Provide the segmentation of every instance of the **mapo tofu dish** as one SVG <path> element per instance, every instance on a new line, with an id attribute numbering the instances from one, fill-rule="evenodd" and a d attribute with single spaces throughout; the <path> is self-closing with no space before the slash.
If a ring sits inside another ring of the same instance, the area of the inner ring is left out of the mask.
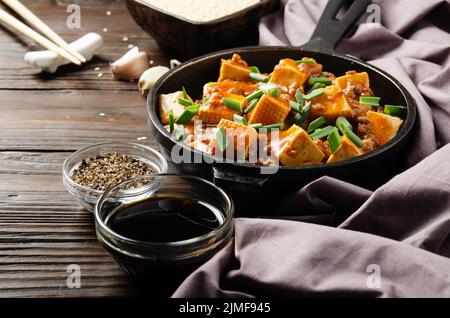
<path id="1" fill-rule="evenodd" d="M 287 58 L 280 60 L 271 73 L 262 73 L 257 66 L 251 66 L 236 53 L 230 59 L 221 61 L 218 81 L 205 83 L 201 98 L 192 98 L 183 86 L 179 91 L 160 96 L 160 120 L 174 138 L 210 155 L 219 156 L 231 150 L 235 159 L 262 165 L 272 165 L 276 162 L 259 156 L 259 152 L 254 150 L 264 141 L 265 150 L 280 164 L 286 166 L 295 166 L 333 163 L 349 159 L 375 150 L 390 141 L 402 126 L 406 108 L 400 105 L 381 104 L 382 98 L 377 96 L 371 89 L 369 75 L 365 72 L 358 72 L 350 70 L 343 74 L 336 75 L 326 71 L 320 63 L 312 58 L 304 57 L 298 60 Z"/>

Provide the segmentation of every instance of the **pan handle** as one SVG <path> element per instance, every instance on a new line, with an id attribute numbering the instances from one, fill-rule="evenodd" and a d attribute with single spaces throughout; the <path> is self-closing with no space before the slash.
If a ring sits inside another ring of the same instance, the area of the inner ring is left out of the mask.
<path id="1" fill-rule="evenodd" d="M 306 49 L 333 51 L 337 44 L 345 34 L 353 25 L 365 12 L 368 6 L 371 2 L 371 0 L 352 0 L 353 2 L 341 20 L 336 19 L 336 16 L 339 11 L 348 0 L 329 0 L 329 1 L 320 18 L 313 34 L 308 42 L 300 47 Z"/>

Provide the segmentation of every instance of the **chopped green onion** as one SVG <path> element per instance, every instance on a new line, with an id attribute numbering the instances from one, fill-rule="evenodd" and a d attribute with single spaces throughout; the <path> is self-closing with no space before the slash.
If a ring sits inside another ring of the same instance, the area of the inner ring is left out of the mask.
<path id="1" fill-rule="evenodd" d="M 296 91 L 295 96 L 297 103 L 293 101 L 289 101 L 289 103 L 292 109 L 297 112 L 301 112 L 302 108 L 303 100 L 303 95 L 300 89 L 298 88 Z"/>
<path id="2" fill-rule="evenodd" d="M 310 112 L 311 104 L 310 102 L 306 102 L 301 112 L 295 115 L 294 119 L 294 123 L 299 126 L 302 125 L 305 120 L 308 116 Z"/>
<path id="3" fill-rule="evenodd" d="M 353 132 L 353 130 L 352 126 L 346 118 L 342 116 L 339 116 L 336 120 L 336 126 L 338 127 L 342 134 L 344 134 L 356 145 L 361 149 L 364 145 L 363 141 Z"/>
<path id="4" fill-rule="evenodd" d="M 266 94 L 269 94 L 275 97 L 279 97 L 281 94 L 281 93 L 277 85 L 273 83 L 258 83 L 258 87 Z"/>
<path id="5" fill-rule="evenodd" d="M 357 147 L 362 148 L 364 145 L 363 141 L 351 130 L 349 129 L 347 129 L 345 134 L 347 135 L 347 136 Z"/>
<path id="6" fill-rule="evenodd" d="M 264 83 L 269 81 L 270 77 L 259 73 L 251 72 L 249 74 L 249 78 L 256 81 L 260 82 L 264 82 Z"/>
<path id="7" fill-rule="evenodd" d="M 296 91 L 295 96 L 297 103 L 301 105 L 303 102 L 303 95 L 300 89 L 298 88 Z"/>
<path id="8" fill-rule="evenodd" d="M 192 98 L 188 95 L 184 86 L 182 87 L 183 97 L 184 99 L 189 100 L 192 102 Z"/>
<path id="9" fill-rule="evenodd" d="M 319 117 L 310 123 L 308 127 L 307 132 L 310 133 L 314 131 L 318 128 L 322 126 L 327 123 L 327 120 L 322 116 Z"/>
<path id="10" fill-rule="evenodd" d="M 403 106 L 391 105 L 385 105 L 384 109 L 384 113 L 388 115 L 394 115 L 398 116 L 403 115 L 406 109 L 407 108 Z"/>
<path id="11" fill-rule="evenodd" d="M 307 93 L 308 93 L 308 94 L 317 89 L 319 89 L 325 87 L 325 85 L 321 83 L 315 83 L 309 90 Z"/>
<path id="12" fill-rule="evenodd" d="M 239 112 L 242 113 L 243 102 L 239 102 L 230 98 L 225 98 L 225 96 L 222 100 L 225 106 L 229 108 Z"/>
<path id="13" fill-rule="evenodd" d="M 326 91 L 322 88 L 318 88 L 320 89 L 317 89 L 304 96 L 304 99 L 309 101 L 310 100 L 319 96 L 323 95 L 325 92 Z"/>
<path id="14" fill-rule="evenodd" d="M 185 106 L 189 106 L 193 105 L 193 102 L 191 100 L 183 98 L 178 98 L 178 103 Z"/>
<path id="15" fill-rule="evenodd" d="M 202 99 L 202 103 L 205 104 L 209 101 L 210 97 L 206 97 Z"/>
<path id="16" fill-rule="evenodd" d="M 339 147 L 341 143 L 341 138 L 338 129 L 335 127 L 334 127 L 328 136 L 327 139 L 328 140 L 331 152 L 334 153 Z"/>
<path id="17" fill-rule="evenodd" d="M 251 65 L 250 70 L 252 73 L 256 73 L 260 74 L 261 73 L 258 67 L 256 66 L 252 66 Z"/>
<path id="18" fill-rule="evenodd" d="M 245 115 L 246 114 L 250 113 L 250 112 L 257 104 L 259 100 L 260 99 L 253 99 L 244 110 Z"/>
<path id="19" fill-rule="evenodd" d="M 169 128 L 170 133 L 172 133 L 174 129 L 174 116 L 173 111 L 171 108 L 169 111 Z"/>
<path id="20" fill-rule="evenodd" d="M 255 129 L 258 129 L 262 127 L 263 125 L 260 123 L 256 123 L 254 124 L 250 124 L 249 127 L 251 127 Z"/>
<path id="21" fill-rule="evenodd" d="M 291 109 L 297 112 L 301 112 L 302 108 L 302 105 L 299 103 L 297 103 L 293 101 L 289 101 L 289 106 L 290 104 Z"/>
<path id="22" fill-rule="evenodd" d="M 310 137 L 314 140 L 315 140 L 327 137 L 332 131 L 335 127 L 333 126 L 325 126 L 327 127 L 317 129 L 313 132 L 315 133 L 310 134 Z"/>
<path id="23" fill-rule="evenodd" d="M 272 129 L 280 129 L 282 128 L 284 124 L 282 123 L 274 123 L 276 124 L 264 125 L 263 128 Z"/>
<path id="24" fill-rule="evenodd" d="M 216 135 L 218 143 L 218 146 L 221 152 L 222 152 L 226 149 L 228 145 L 228 141 L 225 129 L 222 127 L 217 130 Z"/>
<path id="25" fill-rule="evenodd" d="M 246 97 L 247 102 L 249 102 L 255 99 L 256 99 L 260 98 L 264 93 L 262 92 L 264 91 L 258 90 L 254 92 L 253 93 Z"/>
<path id="26" fill-rule="evenodd" d="M 311 85 L 315 85 L 313 84 L 320 83 L 326 85 L 330 85 L 332 83 L 331 79 L 330 79 L 326 77 L 310 77 L 308 80 L 308 84 Z"/>
<path id="27" fill-rule="evenodd" d="M 302 64 L 300 63 L 307 64 L 312 64 L 316 63 L 315 60 L 311 59 L 309 59 L 303 58 L 303 59 L 295 61 L 298 64 Z"/>
<path id="28" fill-rule="evenodd" d="M 338 127 L 342 134 L 345 134 L 347 130 L 348 129 L 352 130 L 353 129 L 352 126 L 346 118 L 342 116 L 339 116 L 336 120 L 336 126 Z"/>
<path id="29" fill-rule="evenodd" d="M 183 125 L 179 125 L 175 126 L 173 134 L 172 134 L 175 139 L 179 141 L 183 141 L 184 140 L 186 136 L 185 133 L 185 129 Z"/>
<path id="30" fill-rule="evenodd" d="M 233 121 L 244 125 L 248 125 L 248 123 L 245 117 L 241 116 L 237 114 L 234 114 L 233 117 Z"/>
<path id="31" fill-rule="evenodd" d="M 188 107 L 184 110 L 184 111 L 179 117 L 176 121 L 177 124 L 185 124 L 189 123 L 194 116 L 199 112 L 200 105 L 192 105 Z"/>
<path id="32" fill-rule="evenodd" d="M 276 129 L 281 130 L 283 126 L 283 123 L 274 123 L 276 124 L 264 125 L 260 127 L 255 129 L 261 130 L 262 129 L 267 129 L 265 130 L 269 131 L 273 129 Z"/>
<path id="33" fill-rule="evenodd" d="M 381 105 L 379 103 L 381 98 L 379 97 L 373 97 L 361 96 L 359 102 L 363 105 L 375 106 L 376 107 Z"/>

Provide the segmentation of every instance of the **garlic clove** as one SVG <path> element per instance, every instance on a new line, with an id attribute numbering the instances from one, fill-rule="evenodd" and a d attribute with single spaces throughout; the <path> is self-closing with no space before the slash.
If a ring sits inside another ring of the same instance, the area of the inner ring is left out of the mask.
<path id="1" fill-rule="evenodd" d="M 138 47 L 134 47 L 121 57 L 110 65 L 111 71 L 116 78 L 126 80 L 138 80 L 142 73 L 150 67 L 149 58 L 146 52 L 139 51 Z"/>
<path id="2" fill-rule="evenodd" d="M 169 68 L 168 68 L 164 66 L 156 66 L 148 69 L 142 74 L 139 80 L 138 86 L 142 96 L 146 96 L 150 90 L 158 80 L 159 78 L 169 71 Z"/>
<path id="3" fill-rule="evenodd" d="M 183 63 L 176 59 L 171 59 L 170 62 L 170 69 L 174 68 L 179 65 Z"/>

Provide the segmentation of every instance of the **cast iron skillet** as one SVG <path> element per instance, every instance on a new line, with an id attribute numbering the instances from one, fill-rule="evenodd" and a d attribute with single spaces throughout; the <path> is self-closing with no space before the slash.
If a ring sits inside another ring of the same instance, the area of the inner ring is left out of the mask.
<path id="1" fill-rule="evenodd" d="M 263 72 L 270 72 L 280 59 L 285 58 L 299 59 L 303 57 L 312 57 L 324 66 L 324 70 L 329 71 L 339 76 L 350 70 L 365 71 L 370 75 L 371 87 L 377 96 L 381 96 L 385 103 L 407 106 L 407 112 L 403 126 L 395 137 L 389 143 L 374 151 L 339 163 L 309 166 L 281 167 L 275 175 L 260 175 L 260 167 L 254 165 L 234 163 L 183 163 L 178 166 L 183 170 L 204 177 L 213 176 L 216 183 L 225 188 L 232 196 L 236 204 L 238 215 L 253 215 L 252 210 L 258 209 L 258 215 L 271 213 L 276 203 L 288 193 L 296 190 L 310 181 L 326 175 L 369 188 L 374 188 L 381 184 L 398 172 L 405 156 L 403 150 L 413 131 L 416 115 L 416 106 L 413 99 L 400 82 L 387 73 L 355 57 L 338 53 L 333 50 L 338 42 L 366 9 L 371 0 L 355 0 L 341 20 L 334 18 L 346 0 L 330 0 L 325 9 L 309 42 L 301 47 L 246 47 L 231 49 L 209 54 L 190 60 L 173 69 L 162 77 L 155 85 L 149 94 L 147 103 L 150 126 L 159 143 L 169 154 L 175 144 L 183 148 L 192 157 L 202 155 L 200 151 L 192 149 L 188 146 L 173 139 L 160 122 L 159 115 L 159 95 L 178 91 L 184 85 L 192 96 L 201 96 L 203 84 L 217 79 L 221 59 L 230 58 L 233 53 L 238 53 L 251 65 L 257 65 Z M 204 153 L 204 157 L 212 158 Z"/>

